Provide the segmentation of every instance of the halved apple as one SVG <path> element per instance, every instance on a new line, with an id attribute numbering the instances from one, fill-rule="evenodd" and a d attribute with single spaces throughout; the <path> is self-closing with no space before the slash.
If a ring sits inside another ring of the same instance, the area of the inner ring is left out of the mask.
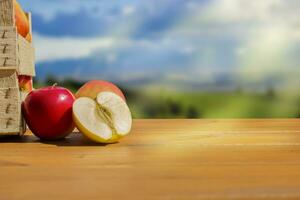
<path id="1" fill-rule="evenodd" d="M 73 118 L 76 125 L 79 130 L 86 136 L 92 140 L 96 142 L 103 143 L 115 143 L 121 138 L 129 133 L 131 129 L 132 123 L 132 118 L 131 113 L 125 101 L 119 96 L 114 93 L 110 92 L 102 92 L 97 95 L 96 99 L 92 99 L 87 97 L 81 97 L 77 99 L 73 105 Z"/>

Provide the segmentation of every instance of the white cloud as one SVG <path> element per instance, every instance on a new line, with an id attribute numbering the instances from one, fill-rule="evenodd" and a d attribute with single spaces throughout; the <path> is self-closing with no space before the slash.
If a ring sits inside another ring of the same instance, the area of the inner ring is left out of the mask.
<path id="1" fill-rule="evenodd" d="M 219 0 L 214 2 L 215 3 L 210 6 L 210 11 L 215 18 L 220 22 L 228 23 L 229 22 L 238 22 L 255 21 L 268 20 L 272 18 L 273 18 L 273 8 L 274 8 L 280 5 L 281 1 L 282 0 L 267 0 L 259 1 L 237 0 Z"/>
<path id="2" fill-rule="evenodd" d="M 251 37 L 249 36 L 248 40 L 241 44 L 244 51 L 244 53 L 238 57 L 241 65 L 241 72 L 245 72 L 247 77 L 251 71 L 256 73 L 255 81 L 260 78 L 264 78 L 264 76 L 272 75 L 282 68 L 286 68 L 291 67 L 289 64 L 289 56 L 288 52 L 294 40 L 290 38 L 289 30 L 283 27 L 266 27 L 256 33 Z"/>
<path id="3" fill-rule="evenodd" d="M 114 38 L 90 38 L 92 39 L 84 38 L 80 38 L 64 37 L 60 38 L 52 37 L 48 37 L 36 34 L 34 34 L 34 43 L 36 50 L 36 61 L 38 62 L 58 60 L 62 59 L 79 58 L 83 58 L 88 56 L 92 54 L 94 50 L 105 49 L 110 48 L 114 46 L 118 43 L 118 39 Z"/>
<path id="4" fill-rule="evenodd" d="M 131 49 L 133 48 L 149 50 L 155 52 L 159 50 L 171 48 L 170 46 L 176 45 L 176 43 L 172 43 L 166 44 L 164 39 L 155 41 L 146 39 L 134 40 L 127 37 L 108 37 L 88 38 L 66 37 L 52 37 L 41 35 L 34 33 L 34 45 L 36 49 L 36 62 L 53 61 L 67 59 L 77 59 L 84 58 L 97 55 L 101 52 L 103 57 L 105 55 L 107 63 L 114 63 L 118 58 L 117 51 L 123 49 Z M 185 49 L 186 53 L 191 53 L 192 50 L 191 47 L 186 47 L 189 49 Z M 178 52 L 182 52 L 180 48 L 178 48 Z"/>
<path id="5" fill-rule="evenodd" d="M 122 10 L 123 15 L 127 16 L 133 14 L 135 11 L 136 10 L 134 6 L 130 5 L 127 5 L 123 7 Z"/>
<path id="6" fill-rule="evenodd" d="M 293 15 L 298 12 L 300 5 L 299 0 L 297 5 L 292 6 L 292 1 L 278 0 L 251 1 L 235 0 L 230 0 L 230 7 L 228 0 L 223 0 L 220 2 L 227 3 L 229 7 L 225 7 L 221 4 L 217 6 L 218 8 L 216 12 L 222 23 L 249 24 L 249 27 L 244 27 L 242 39 L 239 43 L 239 54 L 237 54 L 237 74 L 239 79 L 247 82 L 258 83 L 262 82 L 268 79 L 278 78 L 283 81 L 284 79 L 284 86 L 281 87 L 289 88 L 297 82 L 299 83 L 299 79 L 295 77 L 299 74 L 299 62 L 296 61 L 291 52 L 295 51 L 295 46 L 300 47 L 300 27 L 295 24 L 300 24 L 300 18 Z M 295 76 L 291 76 L 291 74 L 298 74 Z"/>
<path id="7" fill-rule="evenodd" d="M 204 7 L 196 14 L 192 12 L 188 18 L 183 19 L 174 29 L 169 30 L 167 34 L 175 35 L 177 37 L 209 38 L 213 41 L 223 41 L 230 40 L 232 45 L 236 45 L 232 54 L 236 63 L 231 67 L 236 69 L 238 76 L 242 75 L 243 80 L 252 79 L 252 81 L 262 80 L 275 74 L 280 74 L 282 70 L 290 70 L 293 68 L 299 68 L 299 62 L 293 60 L 291 52 L 297 47 L 300 48 L 300 20 L 299 15 L 300 1 L 294 0 L 289 1 L 283 0 L 266 0 L 260 1 L 238 0 L 216 0 Z M 204 65 L 210 60 L 219 60 L 219 54 L 208 54 L 203 58 L 203 51 L 199 51 L 199 56 L 195 56 L 195 66 L 200 68 L 209 67 Z M 207 48 L 207 51 L 211 50 L 216 51 L 222 47 L 219 42 L 212 43 L 208 46 L 202 45 L 202 48 Z M 253 72 L 251 78 L 249 78 L 249 72 Z"/>

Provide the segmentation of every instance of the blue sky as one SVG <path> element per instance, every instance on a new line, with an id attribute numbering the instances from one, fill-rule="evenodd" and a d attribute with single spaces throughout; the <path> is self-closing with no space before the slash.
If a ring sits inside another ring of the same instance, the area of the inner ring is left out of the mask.
<path id="1" fill-rule="evenodd" d="M 244 86 L 271 85 L 275 87 L 290 87 L 299 84 L 298 80 L 300 65 L 300 20 L 299 16 L 300 2 L 296 0 L 257 0 L 253 1 L 241 0 L 123 0 L 116 1 L 103 0 L 19 0 L 25 9 L 33 12 L 33 21 L 34 41 L 37 51 L 36 55 L 38 78 L 43 78 L 50 74 L 55 75 L 61 78 L 72 77 L 78 79 L 105 79 L 129 85 L 133 83 L 145 83 L 153 85 L 198 88 L 209 85 L 223 85 Z"/>

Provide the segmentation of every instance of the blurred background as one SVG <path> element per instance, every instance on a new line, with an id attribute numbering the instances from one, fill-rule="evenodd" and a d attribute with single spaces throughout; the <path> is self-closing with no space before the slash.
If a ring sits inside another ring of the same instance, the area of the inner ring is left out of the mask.
<path id="1" fill-rule="evenodd" d="M 33 15 L 33 38 L 36 49 L 37 75 L 35 82 L 35 88 L 56 83 L 75 91 L 87 80 L 102 79 L 114 82 L 124 90 L 135 118 L 273 118 L 300 117 L 300 19 L 299 14 L 300 0 L 134 0 L 29 0 L 19 0 L 25 10 L 30 10 Z"/>

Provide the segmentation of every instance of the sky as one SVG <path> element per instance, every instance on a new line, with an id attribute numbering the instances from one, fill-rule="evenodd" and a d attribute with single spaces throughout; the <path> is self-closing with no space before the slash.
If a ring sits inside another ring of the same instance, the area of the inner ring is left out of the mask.
<path id="1" fill-rule="evenodd" d="M 300 59 L 300 20 L 299 16 L 300 4 L 299 0 L 176 0 L 121 0 L 115 1 L 105 0 L 19 0 L 24 9 L 32 12 L 33 22 L 33 38 L 36 49 L 37 79 L 43 79 L 49 75 L 54 75 L 60 78 L 73 78 L 81 80 L 98 79 L 104 79 L 116 82 L 121 82 L 124 86 L 151 85 L 184 89 L 223 88 L 245 87 L 252 88 L 268 87 L 283 88 L 295 87 L 299 83 Z"/>

